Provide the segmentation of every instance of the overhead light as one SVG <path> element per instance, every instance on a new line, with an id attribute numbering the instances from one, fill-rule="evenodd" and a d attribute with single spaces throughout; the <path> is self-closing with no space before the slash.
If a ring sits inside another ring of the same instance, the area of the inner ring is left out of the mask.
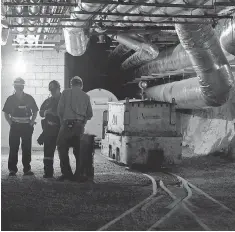
<path id="1" fill-rule="evenodd" d="M 15 72 L 20 73 L 22 74 L 26 72 L 26 66 L 22 56 L 20 56 L 17 61 L 14 65 Z"/>
<path id="2" fill-rule="evenodd" d="M 52 47 L 56 45 L 54 44 L 30 44 L 30 46 L 37 47 Z M 17 44 L 13 43 L 12 46 L 18 46 L 21 44 Z M 25 44 L 23 45 L 27 45 L 29 44 Z"/>
<path id="3" fill-rule="evenodd" d="M 35 50 L 33 51 L 39 50 L 37 51 L 50 50 L 54 50 L 54 48 L 50 48 L 40 47 L 34 47 L 32 48 L 17 48 L 14 50 L 18 51 L 22 51 L 20 52 L 26 51 L 30 51 Z"/>
<path id="4" fill-rule="evenodd" d="M 23 6 L 18 6 L 14 9 L 16 9 L 16 13 L 18 14 L 22 14 L 23 12 Z"/>

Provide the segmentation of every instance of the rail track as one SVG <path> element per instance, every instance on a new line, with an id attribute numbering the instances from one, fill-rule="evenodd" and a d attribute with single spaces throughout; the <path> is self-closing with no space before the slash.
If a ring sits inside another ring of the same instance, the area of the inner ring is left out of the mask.
<path id="1" fill-rule="evenodd" d="M 160 172 L 156 173 L 148 173 L 150 174 L 140 173 L 151 179 L 153 188 L 151 195 L 136 205 L 119 216 L 98 229 L 98 231 L 109 230 L 146 230 L 150 231 L 155 230 L 229 230 L 235 230 L 235 212 L 231 209 L 215 199 L 205 192 L 182 177 L 172 173 L 166 172 Z"/>

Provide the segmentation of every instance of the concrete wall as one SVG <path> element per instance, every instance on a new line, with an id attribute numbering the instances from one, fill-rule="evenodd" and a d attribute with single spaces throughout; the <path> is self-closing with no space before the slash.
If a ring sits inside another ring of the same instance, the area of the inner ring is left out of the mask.
<path id="1" fill-rule="evenodd" d="M 56 51 L 34 51 L 21 53 L 14 50 L 11 45 L 7 45 L 2 47 L 2 61 L 1 84 L 1 104 L 2 108 L 8 96 L 12 94 L 14 90 L 12 85 L 13 81 L 16 77 L 20 76 L 26 80 L 25 92 L 31 94 L 36 101 L 39 108 L 43 101 L 49 96 L 48 85 L 51 80 L 56 80 L 60 82 L 63 91 L 64 85 L 64 52 L 57 53 Z M 4 117 L 4 115 L 2 112 L 1 125 L 1 147 L 8 147 L 8 140 L 9 126 Z M 34 131 L 32 143 L 33 147 L 38 147 L 37 139 L 41 132 L 41 119 L 39 115 L 36 120 L 37 124 Z M 19 58 L 24 60 L 26 70 L 24 74 L 20 70 L 16 70 L 15 65 L 19 59 Z"/>

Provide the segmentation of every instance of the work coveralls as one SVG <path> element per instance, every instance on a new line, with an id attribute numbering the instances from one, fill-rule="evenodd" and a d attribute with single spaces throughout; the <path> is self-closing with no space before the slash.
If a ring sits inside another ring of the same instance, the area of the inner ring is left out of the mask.
<path id="1" fill-rule="evenodd" d="M 8 166 L 9 171 L 17 173 L 18 169 L 17 167 L 18 159 L 18 154 L 20 142 L 20 138 L 22 141 L 21 145 L 22 149 L 22 158 L 23 168 L 24 174 L 31 170 L 30 161 L 31 163 L 32 136 L 34 129 L 34 127 L 30 125 L 30 118 L 32 115 L 32 113 L 36 113 L 39 110 L 34 99 L 31 95 L 24 93 L 22 99 L 17 98 L 15 94 L 8 97 L 3 108 L 3 111 L 11 116 L 12 123 L 10 127 L 9 140 L 9 145 L 10 149 L 9 153 Z"/>
<path id="2" fill-rule="evenodd" d="M 87 120 L 89 120 L 93 115 L 89 96 L 85 93 L 78 87 L 74 87 L 76 88 L 64 90 L 61 96 L 58 107 L 58 113 L 61 119 L 62 123 L 59 133 L 57 141 L 57 146 L 59 154 L 60 159 L 60 163 L 62 175 L 68 178 L 74 177 L 70 165 L 68 153 L 69 151 L 69 147 L 73 147 L 73 152 L 76 159 L 76 165 L 75 178 L 79 176 L 80 158 L 79 160 L 80 146 L 80 137 L 84 132 L 84 128 Z"/>
<path id="3" fill-rule="evenodd" d="M 42 120 L 43 133 L 40 136 L 44 144 L 44 157 L 43 161 L 44 165 L 44 172 L 46 176 L 53 176 L 54 170 L 53 168 L 54 154 L 56 147 L 56 142 L 58 134 L 60 127 L 60 121 L 58 116 L 53 115 L 49 113 L 49 114 L 46 115 L 45 119 Z M 57 108 L 59 100 L 59 98 L 49 97 L 51 98 L 46 99 L 41 106 L 40 111 L 40 116 L 44 118 L 44 115 L 45 111 L 50 109 L 54 114 L 57 114 Z"/>

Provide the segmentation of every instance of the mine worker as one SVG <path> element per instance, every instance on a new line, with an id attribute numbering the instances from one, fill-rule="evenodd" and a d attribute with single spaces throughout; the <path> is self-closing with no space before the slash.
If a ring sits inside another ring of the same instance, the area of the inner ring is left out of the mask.
<path id="1" fill-rule="evenodd" d="M 57 113 L 57 109 L 61 93 L 60 90 L 60 85 L 58 81 L 54 80 L 52 80 L 49 84 L 49 90 L 51 94 L 51 97 L 50 97 L 44 101 L 40 108 L 39 112 L 41 117 L 45 119 L 42 120 L 42 125 L 43 131 L 41 135 L 39 136 L 38 141 L 39 144 L 44 144 L 44 157 L 43 161 L 44 165 L 44 173 L 43 177 L 46 178 L 52 178 L 54 173 L 53 165 L 55 149 L 56 149 L 56 142 L 58 134 L 60 127 L 60 121 L 59 117 Z"/>
<path id="2" fill-rule="evenodd" d="M 31 170 L 31 164 L 30 166 L 31 158 L 32 136 L 34 129 L 35 120 L 37 116 L 38 108 L 36 103 L 34 99 L 31 95 L 24 93 L 24 89 L 25 81 L 20 77 L 15 79 L 14 84 L 15 93 L 8 97 L 3 108 L 3 112 L 5 113 L 5 117 L 10 126 L 9 141 L 9 145 L 10 149 L 8 162 L 9 176 L 16 176 L 17 171 L 18 171 L 17 167 L 18 159 L 18 153 L 20 142 L 21 137 L 22 157 L 23 169 L 24 175 L 31 175 L 35 174 Z"/>
<path id="3" fill-rule="evenodd" d="M 57 179 L 61 181 L 66 180 L 79 180 L 79 160 L 80 140 L 80 136 L 84 133 L 84 129 L 86 122 L 92 118 L 93 114 L 89 97 L 86 93 L 82 91 L 83 87 L 83 82 L 81 78 L 76 76 L 70 81 L 71 88 L 63 91 L 58 105 L 58 114 L 60 118 L 61 126 L 58 137 L 57 142 L 57 147 L 59 154 L 62 176 Z M 73 152 L 75 156 L 76 160 L 76 170 L 74 176 L 73 174 L 70 165 L 68 153 L 70 145 L 73 149 Z"/>

